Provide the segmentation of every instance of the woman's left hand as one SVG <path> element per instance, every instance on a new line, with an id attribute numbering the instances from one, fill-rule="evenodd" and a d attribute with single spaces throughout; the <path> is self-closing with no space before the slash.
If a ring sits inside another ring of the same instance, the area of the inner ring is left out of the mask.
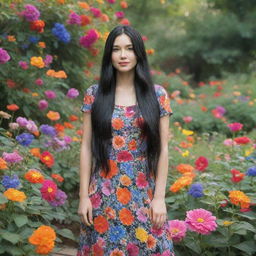
<path id="1" fill-rule="evenodd" d="M 163 226 L 167 218 L 167 211 L 164 197 L 163 199 L 159 199 L 153 198 L 153 199 L 150 204 L 149 215 L 151 221 L 153 225 L 154 226 L 159 229 L 160 228 Z"/>

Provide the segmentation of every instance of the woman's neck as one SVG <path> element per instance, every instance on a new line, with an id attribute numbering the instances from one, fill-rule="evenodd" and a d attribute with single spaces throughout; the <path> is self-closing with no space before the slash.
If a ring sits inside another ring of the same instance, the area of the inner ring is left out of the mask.
<path id="1" fill-rule="evenodd" d="M 129 72 L 121 72 L 123 73 L 117 72 L 116 81 L 116 88 L 120 89 L 123 88 L 121 89 L 126 89 L 133 88 L 134 86 L 134 72 L 133 70 Z"/>

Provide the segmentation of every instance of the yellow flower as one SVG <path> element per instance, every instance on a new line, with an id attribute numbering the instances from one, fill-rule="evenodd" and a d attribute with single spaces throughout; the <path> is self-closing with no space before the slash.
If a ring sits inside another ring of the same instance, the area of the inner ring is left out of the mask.
<path id="1" fill-rule="evenodd" d="M 139 227 L 137 228 L 136 229 L 136 238 L 142 242 L 147 242 L 148 236 L 148 234 L 146 230 L 140 227 Z"/>
<path id="2" fill-rule="evenodd" d="M 245 151 L 245 157 L 249 156 L 254 150 L 253 146 L 252 148 L 249 149 Z"/>
<path id="3" fill-rule="evenodd" d="M 233 224 L 235 222 L 229 221 L 225 220 L 227 221 L 223 221 L 223 226 L 229 226 Z"/>
<path id="4" fill-rule="evenodd" d="M 194 133 L 194 132 L 190 130 L 182 129 L 182 132 L 183 134 L 188 136 L 189 135 L 193 135 Z"/>
<path id="5" fill-rule="evenodd" d="M 191 93 L 188 95 L 192 98 L 195 98 L 197 96 L 193 93 Z"/>
<path id="6" fill-rule="evenodd" d="M 104 4 L 104 1 L 102 0 L 95 0 L 100 4 Z"/>
<path id="7" fill-rule="evenodd" d="M 189 156 L 189 151 L 187 150 L 181 154 L 183 155 L 181 156 L 185 157 Z"/>
<path id="8" fill-rule="evenodd" d="M 25 196 L 24 192 L 17 190 L 13 188 L 10 188 L 4 192 L 4 196 L 9 200 L 13 201 L 22 202 L 26 199 L 26 194 Z"/>
<path id="9" fill-rule="evenodd" d="M 35 67 L 41 68 L 45 67 L 45 65 L 43 61 L 42 57 L 31 57 L 30 62 L 30 64 L 33 66 L 37 66 Z"/>
<path id="10" fill-rule="evenodd" d="M 40 95 L 37 93 L 32 93 L 33 98 L 34 97 L 38 97 Z"/>

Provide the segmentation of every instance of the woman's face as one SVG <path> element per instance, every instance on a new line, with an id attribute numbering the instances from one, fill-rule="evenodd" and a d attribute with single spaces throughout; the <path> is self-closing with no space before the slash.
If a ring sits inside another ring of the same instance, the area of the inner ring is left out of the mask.
<path id="1" fill-rule="evenodd" d="M 116 69 L 117 71 L 122 72 L 127 72 L 133 70 L 137 63 L 137 60 L 130 37 L 125 34 L 121 34 L 120 36 L 116 37 L 116 38 L 113 45 L 112 52 L 112 64 Z"/>

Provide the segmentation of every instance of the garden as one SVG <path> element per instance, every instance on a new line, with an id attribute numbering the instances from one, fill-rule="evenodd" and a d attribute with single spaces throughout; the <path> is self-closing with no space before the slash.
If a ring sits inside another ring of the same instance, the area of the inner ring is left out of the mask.
<path id="1" fill-rule="evenodd" d="M 87 1 L 55 0 L 50 1 L 8 0 L 0 2 L 0 197 L 0 255 L 19 256 L 51 255 L 67 244 L 75 248 L 78 244 L 80 218 L 77 213 L 79 194 L 79 155 L 82 132 L 82 114 L 80 110 L 85 89 L 99 80 L 99 67 L 105 41 L 110 30 L 118 24 L 131 25 L 142 32 L 153 80 L 164 87 L 169 94 L 173 114 L 170 119 L 169 142 L 169 168 L 166 191 L 166 202 L 168 213 L 168 229 L 174 243 L 176 256 L 220 256 L 253 256 L 256 252 L 256 116 L 255 30 L 253 26 L 256 12 L 256 4 L 245 2 L 242 10 L 235 5 L 240 1 L 224 1 L 226 6 L 220 1 L 164 1 L 149 1 L 91 0 Z M 222 42 L 232 41 L 235 45 L 224 43 L 215 44 L 216 34 L 212 35 L 204 26 L 203 18 L 198 18 L 198 13 L 207 14 L 209 24 L 216 28 L 212 33 L 220 33 L 217 18 L 228 25 L 223 29 L 227 38 L 223 37 Z M 162 33 L 167 13 L 176 26 L 170 28 L 175 37 Z M 145 26 L 138 17 L 144 6 L 144 11 L 140 15 L 153 26 Z M 197 31 L 200 23 L 203 32 L 205 48 L 202 48 L 202 35 Z M 94 255 L 103 255 L 96 245 Z M 233 40 L 234 30 L 240 31 L 236 34 L 237 41 Z M 169 41 L 160 40 L 166 36 Z"/>

